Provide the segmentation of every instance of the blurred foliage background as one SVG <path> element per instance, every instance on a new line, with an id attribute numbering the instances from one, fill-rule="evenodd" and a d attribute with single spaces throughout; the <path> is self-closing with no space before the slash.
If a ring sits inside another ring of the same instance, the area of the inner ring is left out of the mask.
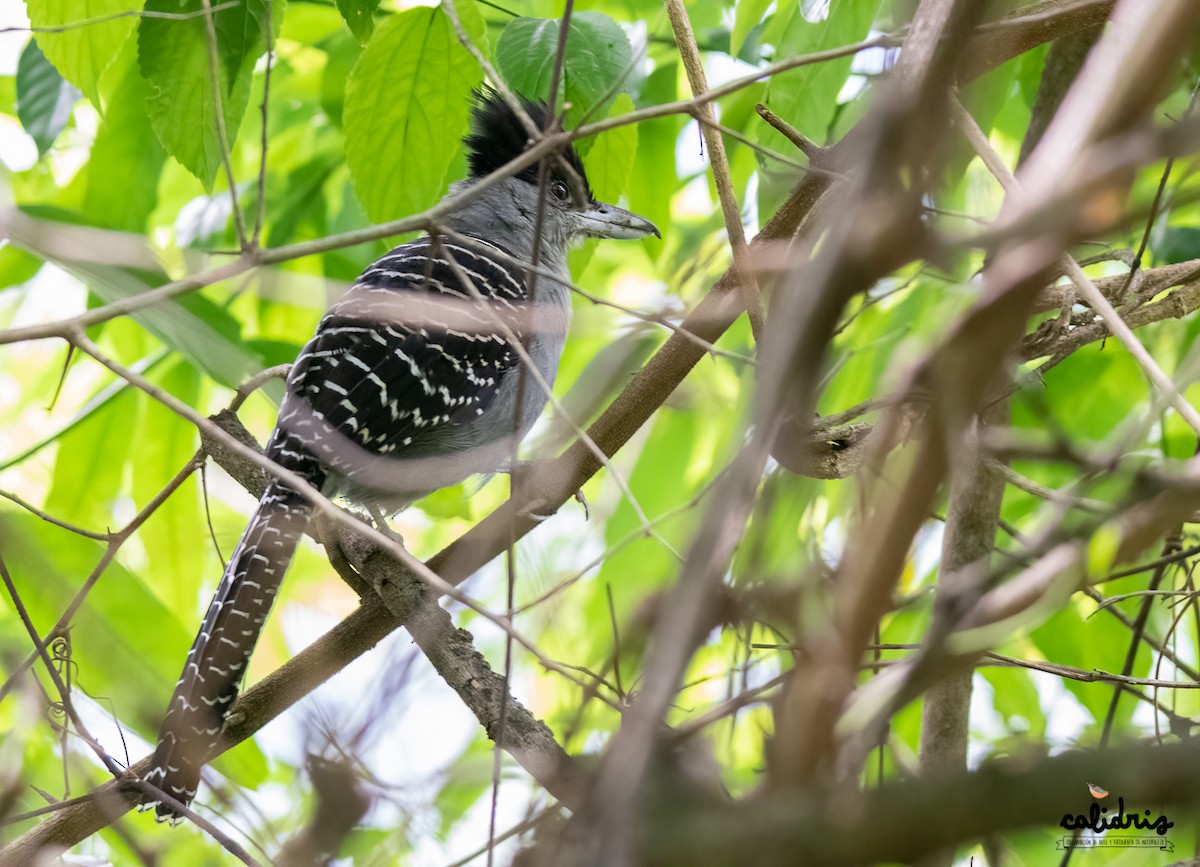
<path id="1" fill-rule="evenodd" d="M 89 258 L 13 238 L 0 243 L 0 327 L 13 328 L 60 319 L 229 262 L 241 246 L 221 139 L 223 131 L 241 222 L 269 248 L 301 244 L 430 208 L 466 170 L 460 147 L 470 91 L 486 78 L 441 7 L 386 0 L 230 0 L 212 4 L 221 110 L 215 102 L 202 0 L 9 0 L 0 50 L 0 190 L 4 206 L 46 225 L 112 230 Z M 743 318 L 615 460 L 637 504 L 604 472 L 586 487 L 590 517 L 571 504 L 518 546 L 517 624 L 551 659 L 604 679 L 605 704 L 517 651 L 513 690 L 572 753 L 598 753 L 622 718 L 618 708 L 638 687 L 645 630 L 659 592 L 674 582 L 707 493 L 746 435 L 755 349 Z M 346 864 L 448 864 L 485 844 L 492 778 L 490 742 L 401 634 L 394 636 L 214 766 L 225 786 L 201 794 L 201 809 L 256 852 L 272 852 L 304 823 L 313 799 L 304 764 L 307 753 L 356 755 L 375 803 L 344 845 Z M 100 563 L 104 570 L 74 617 L 60 660 L 89 723 L 113 756 L 145 754 L 203 610 L 254 501 L 212 465 L 188 477 L 107 560 L 108 543 L 43 520 L 12 499 L 0 501 L 0 546 L 30 616 L 44 635 Z M 664 237 L 635 244 L 589 244 L 573 254 L 573 279 L 614 306 L 579 297 L 556 391 L 581 425 L 593 418 L 670 333 L 646 317 L 678 322 L 731 262 L 696 122 L 676 113 L 617 128 L 578 143 L 595 193 L 655 220 Z M 0 489 L 67 524 L 101 534 L 124 527 L 191 459 L 200 444 L 193 425 L 54 339 L 0 347 Z M 395 236 L 293 257 L 87 329 L 100 347 L 203 415 L 219 411 L 250 375 L 293 358 L 328 305 L 370 261 L 406 237 Z M 1090 343 L 1014 394 L 1013 423 L 1084 451 L 1120 446 L 1119 469 L 1074 492 L 1105 502 L 1121 498 L 1136 466 L 1192 456 L 1196 437 L 1174 414 L 1153 415 L 1146 378 L 1120 344 Z M 754 112 L 761 101 L 819 145 L 836 141 L 863 115 L 896 51 L 880 47 L 749 83 L 717 101 L 745 226 L 755 232 L 803 175 L 804 156 Z M 832 345 L 818 411 L 830 415 L 886 394 L 913 361 L 975 297 L 984 252 L 961 247 L 942 261 L 907 266 L 858 300 Z M 572 20 L 564 71 L 567 127 L 691 96 L 663 8 L 653 0 L 580 0 Z M 837 562 L 859 500 L 856 479 L 809 480 L 772 464 L 726 583 L 740 592 L 800 593 L 820 618 L 819 586 Z M 895 0 L 713 0 L 688 8 L 713 87 L 787 58 L 901 31 L 913 4 Z M 980 667 L 972 713 L 970 762 L 1096 743 L 1114 689 L 1016 667 Z M 45 703 L 52 686 L 36 667 L 0 705 L 0 787 L 11 815 L 85 792 L 105 774 Z M 546 97 L 562 7 L 556 0 L 456 0 L 463 26 L 510 87 Z M 714 630 L 696 657 L 669 721 L 681 724 L 784 671 L 790 636 L 761 621 Z M 249 673 L 257 681 L 353 609 L 357 601 L 311 542 L 296 559 Z M 1082 595 L 994 647 L 1010 657 L 1119 672 L 1129 640 L 1128 626 Z M 1046 55 L 1045 45 L 1015 57 L 963 89 L 962 100 L 1011 166 L 1025 138 Z M 500 477 L 437 492 L 393 522 L 418 557 L 438 551 L 505 499 L 509 483 Z M 133 814 L 80 845 L 79 853 L 131 865 L 158 851 L 172 865 L 221 863 L 221 848 L 193 827 L 168 832 Z M 1145 268 L 1200 258 L 1200 178 L 1190 157 L 1177 163 L 1150 228 Z M 926 218 L 950 236 L 964 236 L 997 213 L 1003 193 L 964 145 L 949 163 Z M 770 711 L 755 703 L 708 726 L 704 741 L 726 788 L 739 795 L 759 785 Z M 916 644 L 927 629 L 943 525 L 932 515 L 920 533 L 880 643 Z M 915 763 L 919 706 L 898 712 L 867 779 L 906 773 Z M 1168 371 L 1192 354 L 1200 324 L 1190 316 L 1141 329 L 1140 338 Z M 549 800 L 518 767 L 504 765 L 500 830 L 544 810 Z M 1003 502 L 1001 550 L 1036 532 L 1050 505 L 1011 485 Z M 1197 617 L 1159 603 L 1146 629 L 1196 666 Z M 1143 701 L 1117 705 L 1116 732 L 1169 731 L 1172 717 Z M 21 622 L 8 607 L 0 622 L 0 656 L 7 679 L 32 649 Z M 1045 863 L 1058 816 L 1045 829 L 1006 839 L 1013 863 Z M 261 440 L 274 423 L 278 383 L 251 395 L 240 416 Z M 504 656 L 504 635 L 469 611 L 451 606 L 497 669 Z M 544 419 L 524 448 L 530 457 L 553 455 L 573 434 L 562 420 Z M 1030 460 L 1013 468 L 1049 489 L 1074 482 L 1074 465 Z M 503 610 L 504 569 L 493 563 L 464 586 L 474 597 Z M 1144 217 L 1078 251 L 1080 256 L 1140 247 Z M 1188 67 L 1155 113 L 1160 120 L 1185 114 L 1196 70 Z M 1161 163 L 1137 173 L 1131 212 L 1147 214 L 1162 176 Z M 1160 654 L 1143 646 L 1130 674 L 1165 678 L 1178 674 Z M 1157 699 L 1180 719 L 1200 715 L 1195 691 L 1176 691 Z M 1144 588 L 1144 572 L 1105 587 L 1112 594 Z M 1096 278 L 1128 270 L 1115 259 L 1088 266 Z M 1186 560 L 1173 567 L 1167 582 L 1190 587 Z M 1128 621 L 1138 610 L 1133 599 L 1112 607 Z M 33 821 L 0 830 L 6 839 Z"/>

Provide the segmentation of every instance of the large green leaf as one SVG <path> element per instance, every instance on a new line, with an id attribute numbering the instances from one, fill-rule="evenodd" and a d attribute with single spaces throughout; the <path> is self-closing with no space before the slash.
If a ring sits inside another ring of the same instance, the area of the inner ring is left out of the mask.
<path id="1" fill-rule="evenodd" d="M 114 519 L 115 504 L 122 490 L 134 432 L 137 428 L 144 398 L 140 392 L 130 390 L 121 393 L 103 408 L 60 438 L 46 508 L 50 513 L 65 520 L 95 531 L 117 530 L 120 522 Z"/>
<path id="2" fill-rule="evenodd" d="M 458 13 L 460 21 L 467 36 L 474 46 L 486 55 L 490 55 L 490 42 L 488 34 L 488 24 L 484 18 L 476 0 L 455 0 L 455 8 Z"/>
<path id="3" fill-rule="evenodd" d="M 381 24 L 360 57 L 347 82 L 344 116 L 347 158 L 357 194 L 371 220 L 382 221 L 416 213 L 434 204 L 447 191 L 447 171 L 467 125 L 470 90 L 483 80 L 479 64 L 459 42 L 447 17 L 440 9 L 414 8 L 396 15 Z"/>
<path id="4" fill-rule="evenodd" d="M 157 202 L 158 181 L 165 159 L 165 153 L 154 134 L 146 110 L 146 84 L 135 67 L 130 67 L 107 105 L 107 111 L 92 148 L 83 207 L 89 217 L 100 226 L 141 233 Z"/>
<path id="5" fill-rule="evenodd" d="M 85 26 L 75 26 L 56 32 L 37 32 L 35 38 L 45 55 L 64 77 L 78 88 L 95 104 L 99 104 L 98 86 L 102 74 L 116 56 L 137 22 L 136 12 L 142 9 L 143 0 L 28 0 L 26 7 L 32 25 L 36 28 L 52 28 L 88 22 Z"/>
<path id="6" fill-rule="evenodd" d="M 136 576 L 114 561 L 102 574 L 72 620 L 71 632 L 72 660 L 78 666 L 73 679 L 90 695 L 110 698 L 119 718 L 132 722 L 150 720 L 162 711 L 191 636 Z M 104 545 L 42 522 L 27 514 L 5 510 L 0 513 L 0 530 L 6 563 L 28 613 L 43 635 L 58 620 L 101 558 Z M 106 745 L 113 754 L 121 756 L 119 743 Z M 3 594 L 5 609 L 12 605 Z M 6 610 L 4 618 L 15 617 Z"/>
<path id="7" fill-rule="evenodd" d="M 198 566 L 207 562 L 210 543 L 205 530 L 197 478 L 193 476 L 161 505 L 138 532 L 145 547 L 154 591 L 173 610 L 186 617 L 191 616 L 195 603 Z M 151 401 L 145 407 L 136 432 L 137 460 L 132 462 L 132 488 L 135 501 L 140 506 L 150 501 L 191 458 L 199 444 L 195 426 L 160 404 Z M 188 405 L 199 404 L 201 377 L 196 368 L 185 362 L 176 362 L 156 383 Z"/>
<path id="8" fill-rule="evenodd" d="M 209 189 L 221 164 L 221 145 L 217 130 L 217 109 L 213 88 L 205 19 L 197 17 L 184 20 L 144 19 L 138 33 L 139 68 L 150 86 L 146 105 L 152 126 L 164 148 Z M 214 13 L 218 59 L 216 72 L 228 145 L 233 143 L 247 105 L 254 64 L 265 48 L 268 8 L 264 0 L 240 0 L 236 6 Z M 201 0 L 148 0 L 147 10 L 180 14 L 201 11 Z M 276 25 L 283 13 L 283 0 L 270 4 Z"/>
<path id="9" fill-rule="evenodd" d="M 762 23 L 763 15 L 771 4 L 771 0 L 738 0 L 735 15 L 734 25 L 730 36 L 730 54 L 737 57 L 751 31 Z"/>
<path id="10" fill-rule="evenodd" d="M 336 0 L 336 5 L 354 36 L 362 43 L 366 43 L 370 38 L 374 29 L 374 15 L 379 5 L 379 0 Z"/>
<path id="11" fill-rule="evenodd" d="M 598 135 L 584 158 L 585 167 L 589 182 L 598 201 L 616 203 L 627 188 L 637 151 L 638 128 L 631 124 L 609 130 Z M 572 251 L 570 264 L 572 273 L 582 273 L 594 252 L 596 241 L 590 240 L 577 250 Z M 632 112 L 635 108 L 632 99 L 626 94 L 620 94 L 612 105 L 610 116 L 616 116 Z"/>
<path id="12" fill-rule="evenodd" d="M 0 240 L 0 289 L 7 288 L 24 282 L 34 276 L 41 267 L 43 263 L 41 259 L 5 240 Z"/>
<path id="13" fill-rule="evenodd" d="M 342 126 L 347 80 L 349 75 L 361 54 L 361 49 L 357 41 L 342 31 L 326 39 L 322 44 L 327 56 L 320 87 L 319 103 L 326 116 L 337 126 Z"/>
<path id="14" fill-rule="evenodd" d="M 837 111 L 837 98 L 849 74 L 852 58 L 846 58 L 806 65 L 771 78 L 764 101 L 775 113 L 811 139 L 823 144 Z M 808 21 L 795 4 L 782 4 L 776 15 L 776 26 L 781 27 L 777 45 L 777 59 L 782 60 L 857 42 L 867 35 L 879 4 L 877 0 L 831 3 L 827 19 L 818 22 Z M 771 216 L 802 174 L 798 170 L 778 167 L 760 157 L 759 214 L 763 220 Z M 764 124 L 759 126 L 758 138 L 761 143 L 784 153 L 793 153 L 796 149 L 779 132 Z"/>
<path id="15" fill-rule="evenodd" d="M 38 146 L 39 157 L 47 151 L 67 124 L 73 107 L 80 95 L 78 90 L 65 81 L 45 56 L 35 40 L 30 40 L 21 54 L 16 75 L 17 112 L 19 120 Z"/>
<path id="16" fill-rule="evenodd" d="M 598 201 L 616 203 L 628 186 L 638 145 L 638 127 L 630 123 L 599 134 L 584 160 L 587 176 Z M 608 116 L 613 117 L 631 113 L 634 109 L 633 100 L 626 94 L 620 94 L 613 103 Z"/>
<path id="17" fill-rule="evenodd" d="M 632 65 L 632 49 L 624 30 L 607 16 L 596 12 L 581 12 L 573 15 L 569 26 L 562 70 L 563 96 L 572 107 L 566 114 L 567 125 L 574 125 L 587 111 L 601 117 L 607 105 L 600 105 L 620 91 Z M 513 89 L 530 98 L 549 100 L 561 24 L 559 20 L 521 17 L 510 22 L 502 34 L 496 48 L 496 62 L 499 72 Z"/>
<path id="18" fill-rule="evenodd" d="M 229 313 L 202 295 L 195 293 L 187 293 L 137 311 L 129 316 L 151 332 L 170 348 L 181 353 L 223 385 L 236 387 L 262 368 L 261 359 L 243 345 L 238 324 Z M 168 276 L 161 271 L 142 270 L 110 264 L 56 257 L 51 257 L 56 264 L 86 284 L 97 298 L 110 302 L 145 293 L 168 282 Z M 45 218 L 50 215 L 65 222 L 76 222 L 79 214 L 27 207 L 26 212 Z M 13 241 L 40 255 L 45 255 L 37 232 L 25 237 L 15 237 Z M 148 253 L 132 242 L 128 251 L 129 258 L 146 258 Z"/>
<path id="19" fill-rule="evenodd" d="M 638 145 L 628 197 L 630 208 L 664 229 L 671 224 L 671 200 L 680 185 L 678 173 L 663 167 L 674 167 L 676 142 L 684 120 L 676 115 L 642 121 L 638 126 Z M 674 101 L 678 95 L 678 65 L 672 63 L 661 65 L 647 77 L 642 87 L 640 107 Z M 648 237 L 641 243 L 655 255 L 662 250 L 664 242 L 660 238 Z"/>
<path id="20" fill-rule="evenodd" d="M 73 684 L 111 708 L 123 724 L 138 724 L 143 735 L 152 735 L 164 710 L 195 631 L 191 624 L 185 625 L 151 592 L 140 578 L 116 561 L 107 567 L 72 620 L 70 634 Z M 58 528 L 26 514 L 0 509 L 0 546 L 21 598 L 36 627 L 44 634 L 64 612 L 102 556 L 103 545 Z M 265 757 L 251 741 L 218 760 L 218 767 L 241 784 L 255 786 L 266 777 Z M 0 652 L 14 658 L 27 654 L 29 639 L 8 626 L 15 619 L 6 594 L 1 594 Z M 111 754 L 125 760 L 120 741 L 103 744 Z"/>

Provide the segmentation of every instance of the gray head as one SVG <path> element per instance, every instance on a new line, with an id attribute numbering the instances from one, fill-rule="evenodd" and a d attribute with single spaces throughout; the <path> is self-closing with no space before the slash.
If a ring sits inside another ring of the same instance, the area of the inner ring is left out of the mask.
<path id="1" fill-rule="evenodd" d="M 540 166 L 535 163 L 481 192 L 470 191 L 474 183 L 519 156 L 531 144 L 525 127 L 503 98 L 491 91 L 477 91 L 472 113 L 470 132 L 464 140 L 469 168 L 468 178 L 452 187 L 451 196 L 462 199 L 462 206 L 446 219 L 450 228 L 476 234 L 508 247 L 517 256 L 531 259 L 538 211 Z M 574 147 L 568 144 L 558 156 L 547 158 L 543 189 L 545 198 L 539 260 L 547 266 L 565 271 L 566 253 L 571 245 L 587 238 L 635 239 L 660 233 L 650 221 L 616 206 L 596 201 L 588 183 L 584 167 Z M 545 103 L 519 98 L 523 108 L 538 129 L 546 129 L 552 113 Z"/>

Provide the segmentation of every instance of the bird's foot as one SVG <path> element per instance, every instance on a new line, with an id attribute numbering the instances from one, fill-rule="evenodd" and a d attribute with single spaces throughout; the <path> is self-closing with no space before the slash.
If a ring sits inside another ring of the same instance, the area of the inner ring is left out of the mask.
<path id="1" fill-rule="evenodd" d="M 380 508 L 374 504 L 367 507 L 370 517 L 370 523 L 380 532 L 384 535 L 403 546 L 404 546 L 404 541 L 401 535 L 390 527 L 385 516 Z"/>

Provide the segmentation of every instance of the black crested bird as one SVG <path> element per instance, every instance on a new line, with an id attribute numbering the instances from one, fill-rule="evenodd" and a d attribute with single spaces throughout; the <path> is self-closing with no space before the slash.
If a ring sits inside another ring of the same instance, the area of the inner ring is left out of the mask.
<path id="1" fill-rule="evenodd" d="M 474 183 L 519 156 L 531 143 L 525 127 L 507 103 L 493 92 L 477 92 L 466 145 L 470 175 L 446 196 L 457 205 L 443 220 L 448 229 L 467 239 L 426 237 L 397 247 L 369 267 L 324 317 L 295 362 L 266 455 L 322 491 L 393 513 L 431 491 L 508 467 L 514 448 L 543 410 L 548 396 L 532 376 L 519 388 L 520 356 L 510 339 L 520 341 L 546 384 L 554 381 L 571 314 L 566 257 L 571 244 L 586 237 L 632 239 L 659 233 L 652 223 L 632 213 L 594 200 L 580 158 L 571 145 L 545 161 L 544 200 L 539 228 L 540 169 L 537 163 L 480 191 Z M 312 505 L 299 493 L 277 479 L 268 485 L 230 560 L 189 654 L 161 726 L 148 781 L 187 806 L 196 795 L 202 764 L 212 752 L 278 588 L 311 515 Z M 539 129 L 548 129 L 549 107 L 521 99 L 522 107 Z M 517 262 L 536 263 L 542 275 L 535 282 Z M 158 818 L 174 818 L 175 810 L 159 802 Z"/>

